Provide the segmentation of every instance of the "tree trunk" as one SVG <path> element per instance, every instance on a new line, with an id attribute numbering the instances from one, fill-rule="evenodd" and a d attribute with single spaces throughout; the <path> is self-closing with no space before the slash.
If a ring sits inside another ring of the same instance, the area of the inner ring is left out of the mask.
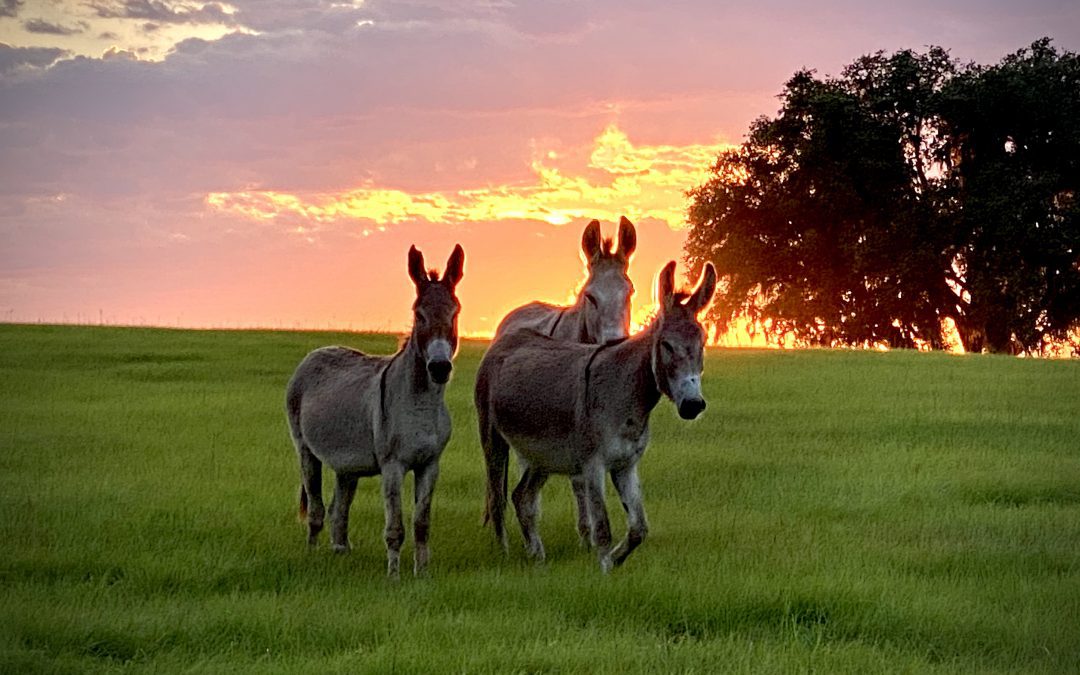
<path id="1" fill-rule="evenodd" d="M 1014 353 L 1011 337 L 1011 332 L 1002 320 L 993 320 L 993 319 L 988 321 L 985 331 L 986 336 L 985 345 L 986 349 L 991 353 L 998 354 L 1010 354 Z"/>

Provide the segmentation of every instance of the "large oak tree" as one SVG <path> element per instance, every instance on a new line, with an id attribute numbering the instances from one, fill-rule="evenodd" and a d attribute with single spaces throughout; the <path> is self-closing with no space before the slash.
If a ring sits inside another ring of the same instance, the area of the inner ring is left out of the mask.
<path id="1" fill-rule="evenodd" d="M 960 65 L 941 48 L 864 56 L 845 68 L 838 77 L 819 78 L 811 71 L 799 71 L 785 84 L 779 114 L 755 120 L 742 146 L 719 156 L 708 182 L 692 190 L 687 258 L 696 267 L 712 260 L 725 280 L 711 313 L 722 326 L 743 315 L 778 340 L 790 335 L 801 344 L 840 345 L 943 346 L 946 318 L 952 321 L 967 351 L 1036 351 L 1080 325 L 1080 59 L 1041 40 L 992 66 Z"/>

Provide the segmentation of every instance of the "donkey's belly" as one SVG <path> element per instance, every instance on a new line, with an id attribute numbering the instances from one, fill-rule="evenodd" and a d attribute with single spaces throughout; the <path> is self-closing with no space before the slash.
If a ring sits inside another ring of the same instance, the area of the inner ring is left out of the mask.
<path id="1" fill-rule="evenodd" d="M 361 442 L 344 445 L 333 443 L 317 443 L 310 445 L 313 454 L 336 473 L 357 473 L 363 475 L 373 475 L 378 474 L 380 470 L 376 455 L 370 444 Z"/>
<path id="2" fill-rule="evenodd" d="M 522 463 L 546 473 L 571 475 L 579 473 L 582 465 L 582 456 L 580 450 L 569 437 L 548 437 L 538 438 L 525 436 L 507 437 L 511 446 L 515 451 Z"/>
<path id="3" fill-rule="evenodd" d="M 303 419 L 303 435 L 304 441 L 315 456 L 335 472 L 358 473 L 365 475 L 372 475 L 379 472 L 379 465 L 376 456 L 372 424 L 360 416 L 331 416 L 314 413 Z"/>

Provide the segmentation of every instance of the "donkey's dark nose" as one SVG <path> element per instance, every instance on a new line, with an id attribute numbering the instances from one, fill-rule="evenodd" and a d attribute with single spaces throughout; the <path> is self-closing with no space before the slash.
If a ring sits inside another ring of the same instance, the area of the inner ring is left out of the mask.
<path id="1" fill-rule="evenodd" d="M 702 399 L 684 399 L 678 407 L 678 412 L 681 418 L 689 420 L 695 419 L 706 407 L 706 402 Z"/>
<path id="2" fill-rule="evenodd" d="M 433 381 L 440 384 L 445 384 L 449 379 L 452 368 L 452 362 L 447 360 L 430 361 L 427 365 L 428 371 Z"/>

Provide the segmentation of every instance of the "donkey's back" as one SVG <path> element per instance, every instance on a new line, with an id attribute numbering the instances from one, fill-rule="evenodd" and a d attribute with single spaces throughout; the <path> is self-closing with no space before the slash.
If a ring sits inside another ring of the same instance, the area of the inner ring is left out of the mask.
<path id="1" fill-rule="evenodd" d="M 380 390 L 379 378 L 390 357 L 368 355 L 351 348 L 334 346 L 317 349 L 308 354 L 298 366 L 287 386 L 286 405 L 290 431 L 295 441 L 304 445 L 335 471 L 373 475 L 379 472 L 375 454 L 375 439 Z"/>
<path id="2" fill-rule="evenodd" d="M 492 344 L 482 361 L 477 375 L 480 395 L 476 404 L 483 405 L 491 420 L 506 436 L 545 439 L 554 436 L 569 438 L 575 436 L 581 404 L 583 374 L 589 358 L 597 346 L 560 341 L 526 328 Z"/>
<path id="3" fill-rule="evenodd" d="M 494 340 L 498 340 L 508 334 L 520 330 L 530 330 L 550 336 L 560 317 L 568 309 L 538 301 L 534 301 L 513 310 L 504 317 L 497 327 Z"/>

